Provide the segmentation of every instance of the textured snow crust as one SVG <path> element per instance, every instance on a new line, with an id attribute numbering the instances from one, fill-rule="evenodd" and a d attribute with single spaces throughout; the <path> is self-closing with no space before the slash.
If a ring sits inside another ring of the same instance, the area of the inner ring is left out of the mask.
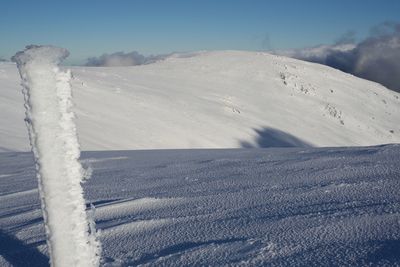
<path id="1" fill-rule="evenodd" d="M 103 248 L 103 266 L 110 266 L 355 266 L 400 266 L 400 185 L 399 144 L 374 147 L 344 148 L 294 148 L 223 150 L 174 150 L 83 152 L 82 164 L 93 169 L 92 177 L 84 186 L 88 209 L 91 202 L 96 208 L 95 217 Z M 32 264 L 46 262 L 48 254 L 45 244 L 44 230 L 31 153 L 0 153 L 0 220 L 2 253 L 0 259 L 0 266 Z"/>

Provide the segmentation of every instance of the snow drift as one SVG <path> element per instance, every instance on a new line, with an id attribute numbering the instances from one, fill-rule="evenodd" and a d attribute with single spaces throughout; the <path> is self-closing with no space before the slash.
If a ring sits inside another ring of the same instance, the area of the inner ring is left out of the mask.
<path id="1" fill-rule="evenodd" d="M 71 77 L 70 71 L 62 71 L 57 66 L 68 54 L 68 50 L 49 46 L 28 46 L 26 50 L 16 54 L 13 59 L 17 64 L 21 75 L 26 112 L 26 122 L 29 132 L 30 141 L 35 158 L 43 215 L 45 222 L 49 249 L 50 259 L 52 266 L 99 266 L 99 245 L 96 241 L 94 227 L 89 234 L 89 226 L 81 184 L 83 176 L 83 169 L 79 161 L 80 152 L 74 120 L 74 114 L 71 110 L 72 104 L 72 94 L 69 82 Z"/>

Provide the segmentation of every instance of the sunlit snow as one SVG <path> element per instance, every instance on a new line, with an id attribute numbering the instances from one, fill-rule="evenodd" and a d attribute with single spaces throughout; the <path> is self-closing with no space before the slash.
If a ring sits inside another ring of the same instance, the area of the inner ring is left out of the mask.
<path id="1" fill-rule="evenodd" d="M 230 51 L 194 53 L 187 56 L 173 56 L 163 61 L 147 65 L 128 67 L 72 67 L 72 84 L 76 108 L 78 133 L 83 150 L 110 150 L 176 148 L 222 148 L 288 146 L 336 146 L 373 145 L 400 142 L 400 94 L 389 90 L 378 84 L 364 80 L 328 67 L 264 53 Z M 23 123 L 24 117 L 20 94 L 19 79 L 15 65 L 0 62 L 0 110 L 0 151 L 30 151 Z M 275 139 L 272 143 L 265 141 Z"/>

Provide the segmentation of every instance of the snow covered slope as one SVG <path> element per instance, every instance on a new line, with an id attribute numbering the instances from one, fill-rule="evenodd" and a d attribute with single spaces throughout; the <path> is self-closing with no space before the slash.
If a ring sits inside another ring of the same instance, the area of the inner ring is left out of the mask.
<path id="1" fill-rule="evenodd" d="M 113 266 L 231 266 L 400 266 L 400 166 L 398 162 L 400 155 L 400 145 L 387 145 L 376 147 L 342 148 L 295 148 L 228 150 L 184 150 L 89 152 L 83 154 L 83 164 L 93 168 L 93 176 L 84 186 L 87 199 L 95 205 L 97 228 L 101 229 L 104 266 Z M 45 266 L 48 260 L 37 186 L 31 153 L 0 153 L 0 266 Z"/>
<path id="2" fill-rule="evenodd" d="M 370 145 L 400 142 L 400 95 L 378 84 L 364 80 L 325 66 L 264 53 L 250 52 L 225 51 L 196 53 L 186 57 L 178 55 L 153 64 L 129 67 L 102 68 L 98 67 L 73 67 L 73 87 L 76 106 L 78 130 L 83 150 L 174 148 L 220 148 L 286 146 L 339 146 Z M 23 122 L 23 102 L 16 67 L 9 63 L 0 63 L 0 150 L 5 151 L 29 151 L 27 134 Z"/>

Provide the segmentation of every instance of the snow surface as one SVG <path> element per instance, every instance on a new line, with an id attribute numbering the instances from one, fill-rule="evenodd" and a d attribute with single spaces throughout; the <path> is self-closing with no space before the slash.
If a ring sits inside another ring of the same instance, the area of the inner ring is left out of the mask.
<path id="1" fill-rule="evenodd" d="M 23 51 L 17 53 L 12 59 L 17 63 L 21 76 L 26 110 L 26 122 L 36 166 L 42 210 L 44 219 L 50 257 L 51 266 L 64 267 L 78 266 L 87 267 L 99 265 L 99 245 L 95 237 L 95 230 L 92 226 L 89 234 L 89 223 L 85 209 L 85 202 L 81 185 L 84 172 L 79 161 L 80 151 L 72 109 L 72 93 L 70 83 L 71 75 L 69 71 L 60 71 L 57 66 L 68 55 L 68 51 L 61 48 L 49 46 L 29 46 Z"/>
<path id="2" fill-rule="evenodd" d="M 400 163 L 400 144 L 372 147 L 346 148 L 290 148 L 211 150 L 174 150 L 83 152 L 82 164 L 93 169 L 92 177 L 84 186 L 86 199 L 96 207 L 95 217 L 103 247 L 103 266 L 197 266 L 201 265 L 224 266 L 400 266 Z M 6 152 L 0 154 L 0 266 L 46 266 L 48 252 L 45 243 L 45 234 L 31 153 Z"/>
<path id="3" fill-rule="evenodd" d="M 176 55 L 154 64 L 129 67 L 72 67 L 72 84 L 76 106 L 78 132 L 83 150 L 114 150 L 176 148 L 215 148 L 301 146 L 348 146 L 371 145 L 400 142 L 400 94 L 389 90 L 381 85 L 355 77 L 325 66 L 258 52 L 221 51 L 217 52 L 201 52 L 188 55 Z M 23 123 L 24 118 L 17 72 L 15 65 L 8 63 L 0 63 L 0 151 L 29 151 L 29 146 Z"/>

